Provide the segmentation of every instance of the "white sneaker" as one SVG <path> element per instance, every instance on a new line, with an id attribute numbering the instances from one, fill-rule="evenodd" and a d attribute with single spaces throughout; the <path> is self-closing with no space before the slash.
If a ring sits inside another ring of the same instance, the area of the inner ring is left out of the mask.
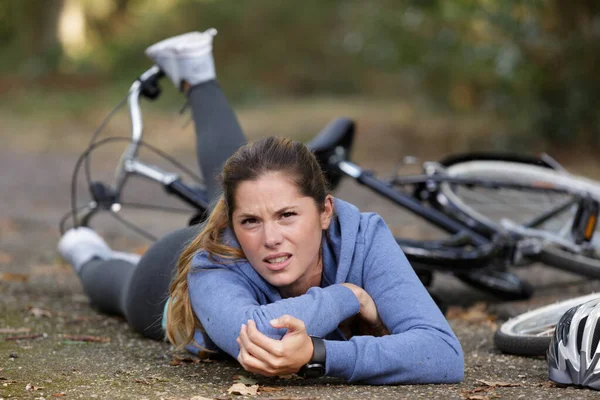
<path id="1" fill-rule="evenodd" d="M 154 61 L 173 82 L 178 89 L 181 90 L 183 81 L 193 85 L 214 79 L 216 76 L 212 51 L 212 44 L 213 38 L 217 33 L 216 29 L 211 28 L 203 32 L 191 32 L 163 40 L 151 46 L 146 49 L 146 55 Z"/>
<path id="2" fill-rule="evenodd" d="M 103 260 L 116 259 L 121 259 L 129 262 L 135 265 L 141 257 L 137 254 L 112 251 L 111 249 L 101 236 L 91 229 L 86 227 L 71 228 L 62 236 L 58 244 L 58 251 L 65 260 L 74 267 L 78 274 L 83 266 L 95 257 Z"/>

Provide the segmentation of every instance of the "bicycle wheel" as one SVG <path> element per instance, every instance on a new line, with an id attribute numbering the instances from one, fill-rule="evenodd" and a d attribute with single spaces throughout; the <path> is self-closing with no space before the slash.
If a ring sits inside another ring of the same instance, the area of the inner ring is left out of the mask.
<path id="1" fill-rule="evenodd" d="M 536 188 L 547 186 L 559 186 L 573 193 L 566 193 L 503 187 L 485 187 L 477 185 L 453 184 L 445 182 L 441 183 L 436 198 L 436 204 L 455 217 L 467 223 L 475 229 L 487 235 L 506 228 L 522 232 L 524 237 L 548 234 L 553 235 L 551 241 L 545 240 L 545 244 L 536 258 L 548 265 L 600 279 L 600 233 L 596 232 L 587 252 L 583 253 L 575 246 L 570 232 L 577 209 L 576 205 L 567 206 L 563 211 L 537 226 L 534 231 L 522 229 L 529 223 L 545 213 L 573 200 L 576 194 L 586 193 L 596 200 L 600 200 L 600 182 L 543 167 L 518 162 L 486 161 L 470 161 L 449 166 L 445 171 L 451 177 L 499 181 L 527 185 Z"/>
<path id="2" fill-rule="evenodd" d="M 575 306 L 590 300 L 595 299 L 600 297 L 600 292 L 588 295 L 582 296 L 562 301 L 535 309 L 519 315 L 510 319 L 501 325 L 497 330 L 494 336 L 494 344 L 502 352 L 511 354 L 527 356 L 544 356 L 548 347 L 556 325 L 561 317 L 566 311 Z"/>

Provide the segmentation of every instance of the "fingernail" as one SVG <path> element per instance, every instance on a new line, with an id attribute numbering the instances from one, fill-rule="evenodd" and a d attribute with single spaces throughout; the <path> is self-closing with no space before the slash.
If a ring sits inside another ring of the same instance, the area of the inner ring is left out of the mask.
<path id="1" fill-rule="evenodd" d="M 270 319 L 270 324 L 276 324 L 278 323 L 278 319 L 272 319 L 271 321 Z"/>

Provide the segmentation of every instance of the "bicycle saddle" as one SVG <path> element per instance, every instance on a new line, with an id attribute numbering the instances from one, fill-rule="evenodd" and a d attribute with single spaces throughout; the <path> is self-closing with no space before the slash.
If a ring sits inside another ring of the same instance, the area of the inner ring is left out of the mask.
<path id="1" fill-rule="evenodd" d="M 351 148 L 353 141 L 355 129 L 355 124 L 353 120 L 344 117 L 340 117 L 332 121 L 308 143 L 306 145 L 313 153 L 317 154 L 327 152 L 334 152 L 337 147 L 342 146 L 347 152 Z"/>
<path id="2" fill-rule="evenodd" d="M 341 161 L 345 161 L 349 160 L 349 156 L 353 142 L 355 130 L 355 124 L 353 120 L 343 117 L 331 121 L 315 138 L 305 145 L 315 154 L 329 184 L 330 189 L 333 190 L 339 183 L 343 175 L 338 169 L 336 164 Z"/>

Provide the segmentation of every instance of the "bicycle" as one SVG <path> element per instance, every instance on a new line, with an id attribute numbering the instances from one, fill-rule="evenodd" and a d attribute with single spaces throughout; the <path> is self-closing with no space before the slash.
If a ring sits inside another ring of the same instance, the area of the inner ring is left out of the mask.
<path id="1" fill-rule="evenodd" d="M 450 234 L 449 239 L 432 241 L 396 239 L 426 285 L 430 283 L 433 270 L 450 271 L 469 283 L 507 298 L 527 298 L 533 293 L 532 286 L 505 270 L 506 266 L 526 263 L 543 257 L 548 247 L 560 248 L 563 258 L 572 262 L 575 257 L 583 256 L 590 264 L 596 257 L 589 252 L 600 195 L 592 186 L 583 188 L 572 183 L 574 178 L 565 174 L 561 185 L 552 182 L 560 172 L 557 165 L 544 159 L 473 154 L 445 159 L 438 163 L 424 163 L 424 174 L 403 176 L 397 174 L 390 179 L 382 179 L 352 163 L 349 156 L 352 148 L 355 130 L 355 122 L 344 117 L 333 121 L 307 145 L 315 153 L 334 190 L 342 177 L 349 177 Z M 158 66 L 153 66 L 133 83 L 127 96 L 132 124 L 132 138 L 107 138 L 97 142 L 95 134 L 88 148 L 79 158 L 73 174 L 71 215 L 75 226 L 89 225 L 92 218 L 101 210 L 106 210 L 122 222 L 128 224 L 117 216 L 123 204 L 121 196 L 129 176 L 139 176 L 161 185 L 169 193 L 193 208 L 194 214 L 188 223 L 195 224 L 203 220 L 209 206 L 204 187 L 200 184 L 192 185 L 183 181 L 179 175 L 142 162 L 137 156 L 140 147 L 144 146 L 164 157 L 169 156 L 142 141 L 142 116 L 139 103 L 140 96 L 155 100 L 160 94 L 159 79 L 164 75 Z M 568 206 L 555 207 L 527 225 L 528 230 L 517 224 L 498 224 L 468 205 L 456 192 L 457 188 L 482 188 L 540 193 L 544 196 L 559 195 L 569 197 Z M 88 155 L 98 147 L 117 140 L 130 142 L 117 165 L 115 183 L 92 182 L 87 174 L 92 201 L 78 210 L 75 180 L 83 162 L 88 170 Z M 471 173 L 481 168 L 465 170 L 464 165 L 471 163 L 499 162 L 518 168 L 540 168 L 548 179 L 544 185 L 537 185 L 532 179 L 521 181 L 503 176 L 498 179 L 486 169 L 488 175 Z M 567 209 L 575 213 L 571 227 L 575 240 L 534 229 Z M 174 159 L 169 159 L 174 165 L 190 174 L 194 174 Z M 63 233 L 66 218 L 62 219 L 60 228 Z M 136 228 L 136 231 L 151 239 L 149 235 Z"/>

